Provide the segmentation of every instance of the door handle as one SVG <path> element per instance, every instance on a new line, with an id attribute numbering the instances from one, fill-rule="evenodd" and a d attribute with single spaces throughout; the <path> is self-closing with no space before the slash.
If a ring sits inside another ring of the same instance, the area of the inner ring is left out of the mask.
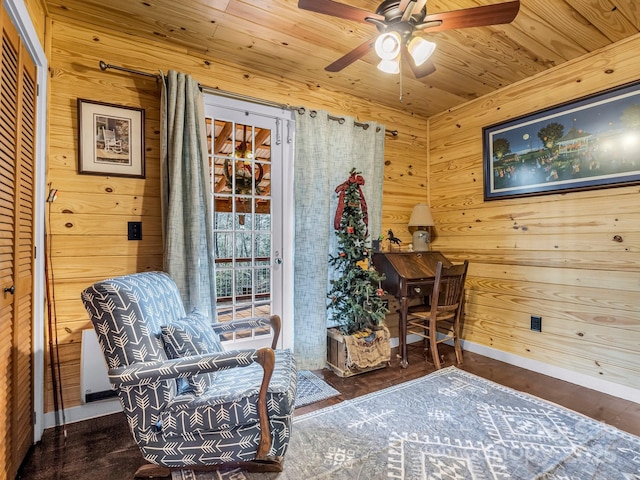
<path id="1" fill-rule="evenodd" d="M 14 285 L 10 286 L 12 287 L 4 288 L 4 290 L 3 290 L 5 294 L 8 293 L 12 294 L 12 296 L 15 292 L 15 287 Z"/>

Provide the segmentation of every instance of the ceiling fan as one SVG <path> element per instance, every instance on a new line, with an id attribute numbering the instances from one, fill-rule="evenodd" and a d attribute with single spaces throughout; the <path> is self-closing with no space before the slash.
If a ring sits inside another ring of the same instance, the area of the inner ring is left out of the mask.
<path id="1" fill-rule="evenodd" d="M 432 62 L 427 61 L 435 49 L 435 44 L 424 39 L 421 35 L 425 33 L 472 27 L 509 23 L 513 20 L 519 11 L 520 0 L 513 0 L 502 3 L 475 7 L 434 14 L 427 14 L 426 4 L 428 0 L 384 0 L 374 13 L 331 0 L 299 0 L 298 8 L 346 19 L 375 25 L 380 33 L 377 37 L 368 40 L 326 67 L 327 71 L 338 72 L 368 53 L 373 46 L 380 59 L 379 69 L 388 73 L 399 73 L 401 57 L 408 57 L 408 62 L 415 76 L 420 78 L 434 72 L 435 68 Z"/>

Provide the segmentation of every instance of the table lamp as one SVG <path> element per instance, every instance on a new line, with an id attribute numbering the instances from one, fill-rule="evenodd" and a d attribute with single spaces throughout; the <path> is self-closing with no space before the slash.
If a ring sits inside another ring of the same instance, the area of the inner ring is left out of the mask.
<path id="1" fill-rule="evenodd" d="M 408 227 L 418 227 L 413 234 L 413 247 L 414 251 L 429 251 L 429 238 L 428 227 L 436 225 L 431 214 L 429 205 L 425 204 L 416 204 L 413 208 Z"/>

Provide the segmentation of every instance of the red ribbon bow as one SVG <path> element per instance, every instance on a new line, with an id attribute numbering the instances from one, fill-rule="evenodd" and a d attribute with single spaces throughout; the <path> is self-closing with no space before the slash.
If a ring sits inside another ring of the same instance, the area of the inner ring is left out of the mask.
<path id="1" fill-rule="evenodd" d="M 360 202 L 364 223 L 367 228 L 364 236 L 368 236 L 368 213 L 366 201 L 362 191 L 361 186 L 365 184 L 364 178 L 360 175 L 354 173 L 350 175 L 348 180 L 336 187 L 335 192 L 339 194 L 338 204 L 334 220 L 334 229 L 339 231 L 342 215 L 343 215 L 345 199 L 345 193 L 350 184 L 357 184 L 358 191 L 360 198 Z"/>

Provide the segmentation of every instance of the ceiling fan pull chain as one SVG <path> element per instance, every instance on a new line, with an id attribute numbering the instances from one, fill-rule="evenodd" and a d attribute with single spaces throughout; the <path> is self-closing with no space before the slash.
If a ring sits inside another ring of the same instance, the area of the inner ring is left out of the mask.
<path id="1" fill-rule="evenodd" d="M 400 88 L 399 101 L 401 104 L 403 101 L 403 94 L 402 75 L 402 66 L 401 62 L 402 58 L 401 57 L 402 53 L 400 53 L 399 58 L 400 56 L 399 62 L 400 66 L 399 77 L 399 84 Z"/>

